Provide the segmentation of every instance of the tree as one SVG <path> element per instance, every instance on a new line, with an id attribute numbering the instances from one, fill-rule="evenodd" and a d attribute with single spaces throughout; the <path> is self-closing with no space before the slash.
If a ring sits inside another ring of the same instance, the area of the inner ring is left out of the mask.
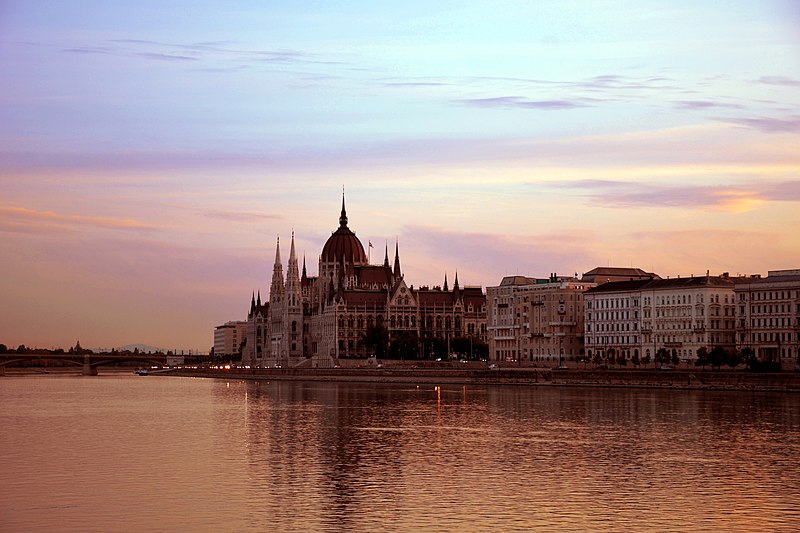
<path id="1" fill-rule="evenodd" d="M 730 349 L 732 350 L 727 351 L 725 359 L 725 364 L 733 370 L 737 366 L 742 363 L 743 359 L 740 353 L 734 349 Z"/>
<path id="2" fill-rule="evenodd" d="M 655 362 L 660 364 L 669 363 L 671 359 L 670 352 L 665 348 L 663 347 L 658 349 L 655 355 Z"/>
<path id="3" fill-rule="evenodd" d="M 595 366 L 600 366 L 602 363 L 602 357 L 599 351 L 594 354 L 592 361 L 593 362 Z"/>
<path id="4" fill-rule="evenodd" d="M 418 354 L 419 340 L 417 334 L 413 332 L 402 332 L 393 339 L 389 345 L 389 348 L 388 352 L 391 359 L 414 359 L 418 358 Z"/>
<path id="5" fill-rule="evenodd" d="M 631 359 L 631 363 L 638 368 L 640 365 L 640 358 L 637 350 L 632 357 Z"/>
<path id="6" fill-rule="evenodd" d="M 727 353 L 725 349 L 720 346 L 716 346 L 709 352 L 708 361 L 711 366 L 719 369 L 726 359 Z"/>
<path id="7" fill-rule="evenodd" d="M 643 356 L 641 361 L 644 366 L 648 366 L 651 361 L 651 357 L 649 353 L 648 353 Z"/>
<path id="8" fill-rule="evenodd" d="M 704 369 L 708 362 L 708 349 L 705 347 L 701 347 L 697 349 L 697 358 L 695 362 L 695 366 L 700 366 Z"/>
<path id="9" fill-rule="evenodd" d="M 8 351 L 8 349 L 6 345 L 4 344 L 0 344 L 0 354 L 6 354 Z"/>
<path id="10" fill-rule="evenodd" d="M 367 348 L 374 353 L 377 358 L 385 358 L 388 350 L 389 336 L 388 330 L 382 322 L 376 322 L 375 324 L 368 326 L 362 336 L 362 340 Z"/>
<path id="11" fill-rule="evenodd" d="M 671 357 L 671 362 L 674 366 L 678 366 L 680 362 L 680 358 L 676 350 L 673 350 Z"/>
<path id="12" fill-rule="evenodd" d="M 757 359 L 755 353 L 753 349 L 749 347 L 746 347 L 741 350 L 740 355 L 743 361 L 748 367 L 751 370 L 753 370 L 757 363 Z"/>
<path id="13" fill-rule="evenodd" d="M 20 344 L 16 350 L 16 353 L 19 354 L 27 354 L 29 351 L 27 347 L 24 344 Z"/>

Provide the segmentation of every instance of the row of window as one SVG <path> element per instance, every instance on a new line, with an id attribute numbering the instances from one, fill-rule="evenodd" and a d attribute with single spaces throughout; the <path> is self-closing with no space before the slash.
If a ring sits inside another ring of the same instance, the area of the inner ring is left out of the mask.
<path id="1" fill-rule="evenodd" d="M 786 291 L 768 291 L 752 292 L 752 300 L 783 300 L 790 299 L 792 293 L 791 289 Z M 747 301 L 747 293 L 743 292 L 740 295 L 740 301 Z M 800 290 L 796 290 L 794 298 L 800 299 Z"/>

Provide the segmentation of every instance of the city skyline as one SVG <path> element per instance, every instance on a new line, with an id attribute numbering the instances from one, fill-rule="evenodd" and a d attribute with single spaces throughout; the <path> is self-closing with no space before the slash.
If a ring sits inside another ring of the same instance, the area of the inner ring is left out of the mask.
<path id="1" fill-rule="evenodd" d="M 755 274 L 798 266 L 800 183 L 800 61 L 800 10 L 794 2 L 673 3 L 592 1 L 579 3 L 471 2 L 383 6 L 359 2 L 337 7 L 301 2 L 289 6 L 270 3 L 40 3 L 4 2 L 0 7 L 0 68 L 11 74 L 0 87 L 0 233 L 2 237 L 0 343 L 38 346 L 117 346 L 138 342 L 178 349 L 208 349 L 213 326 L 245 317 L 252 290 L 268 291 L 276 236 L 288 244 L 292 230 L 313 274 L 317 253 L 335 226 L 342 184 L 346 187 L 350 225 L 364 244 L 373 243 L 372 262 L 382 262 L 385 243 L 398 241 L 408 284 L 435 285 L 457 273 L 462 284 L 490 286 L 509 274 L 583 273 L 597 266 L 634 266 L 666 276 L 714 273 Z"/>

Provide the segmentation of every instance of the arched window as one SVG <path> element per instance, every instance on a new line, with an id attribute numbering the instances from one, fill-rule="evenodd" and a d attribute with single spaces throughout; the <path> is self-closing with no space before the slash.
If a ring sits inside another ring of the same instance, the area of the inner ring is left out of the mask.
<path id="1" fill-rule="evenodd" d="M 294 334 L 297 330 L 297 323 L 296 321 L 292 321 L 291 328 L 291 330 Z"/>
<path id="2" fill-rule="evenodd" d="M 396 320 L 394 315 L 393 314 L 390 318 L 390 328 L 395 328 L 396 324 Z"/>

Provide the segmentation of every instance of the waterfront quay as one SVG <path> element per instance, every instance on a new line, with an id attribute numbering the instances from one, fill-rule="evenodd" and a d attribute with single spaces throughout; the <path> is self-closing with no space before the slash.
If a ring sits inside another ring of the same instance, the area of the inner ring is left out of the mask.
<path id="1" fill-rule="evenodd" d="M 613 370 L 526 368 L 473 369 L 381 368 L 330 368 L 326 369 L 207 367 L 184 367 L 164 375 L 175 376 L 244 380 L 267 380 L 345 382 L 371 382 L 423 384 L 507 385 L 649 388 L 800 392 L 800 372 L 758 373 L 736 371 L 646 370 Z"/>

